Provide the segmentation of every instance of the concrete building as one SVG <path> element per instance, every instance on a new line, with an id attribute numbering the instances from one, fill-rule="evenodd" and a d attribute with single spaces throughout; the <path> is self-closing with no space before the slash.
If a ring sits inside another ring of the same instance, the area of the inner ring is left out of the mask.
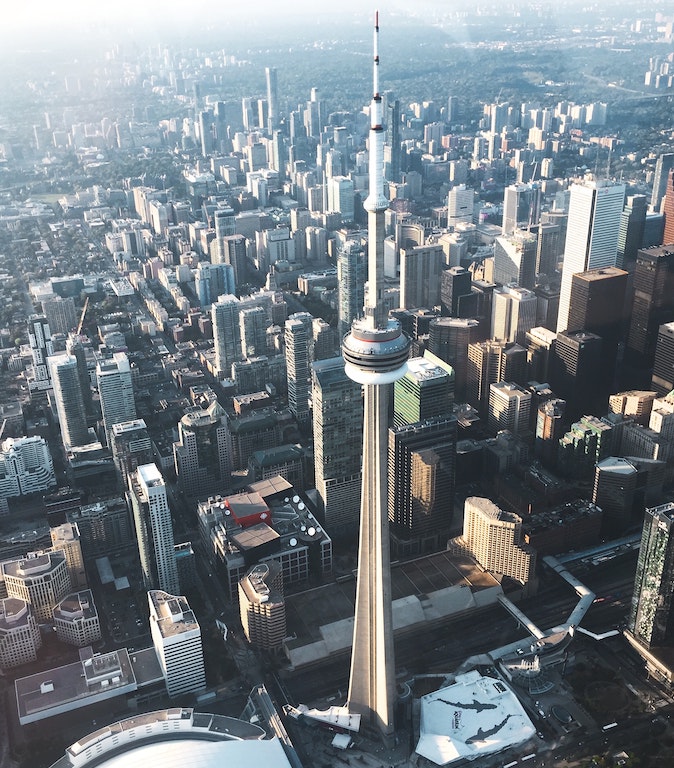
<path id="1" fill-rule="evenodd" d="M 172 595 L 162 590 L 149 590 L 148 595 L 151 637 L 165 678 L 166 688 L 169 696 L 174 697 L 187 693 L 197 693 L 206 687 L 205 671 L 200 626 L 185 597 Z"/>
<path id="2" fill-rule="evenodd" d="M 138 466 L 151 463 L 153 459 L 152 444 L 144 419 L 134 419 L 113 424 L 112 429 L 112 443 L 111 447 L 114 461 L 123 488 L 128 487 L 128 478 L 131 473 L 137 470 Z"/>
<path id="3" fill-rule="evenodd" d="M 515 342 L 521 345 L 525 345 L 527 332 L 537 325 L 537 297 L 533 292 L 525 288 L 513 285 L 508 285 L 494 290 L 492 301 L 491 338 L 497 341 L 510 342 Z"/>
<path id="4" fill-rule="evenodd" d="M 6 669 L 35 661 L 42 642 L 39 627 L 29 603 L 24 600 L 14 597 L 6 597 L 0 601 L 0 669 Z"/>
<path id="5" fill-rule="evenodd" d="M 252 567 L 238 584 L 239 610 L 243 630 L 247 640 L 255 648 L 265 651 L 281 651 L 286 635 L 286 621 L 285 604 L 283 596 L 283 570 L 277 561 L 269 561 Z"/>
<path id="6" fill-rule="evenodd" d="M 506 576 L 525 584 L 535 575 L 536 552 L 523 542 L 522 520 L 518 515 L 504 511 L 488 499 L 479 497 L 468 497 L 465 502 L 463 535 L 459 541 L 478 561 L 486 570 Z"/>
<path id="7" fill-rule="evenodd" d="M 69 594 L 53 608 L 53 622 L 55 631 L 59 640 L 68 644 L 80 647 L 88 646 L 100 640 L 101 636 L 100 620 L 93 600 L 93 596 L 90 590 L 84 590 Z"/>
<path id="8" fill-rule="evenodd" d="M 494 282 L 504 285 L 515 283 L 523 288 L 533 289 L 536 282 L 536 271 L 538 247 L 538 237 L 529 231 L 516 230 L 508 235 L 497 237 L 494 244 L 494 265 L 493 278 Z"/>
<path id="9" fill-rule="evenodd" d="M 498 382 L 490 385 L 488 421 L 490 430 L 494 432 L 502 430 L 508 430 L 514 434 L 522 436 L 530 432 L 530 414 L 532 397 L 530 392 L 513 382 Z"/>
<path id="10" fill-rule="evenodd" d="M 29 603 L 36 620 L 41 623 L 51 623 L 53 609 L 62 598 L 71 591 L 71 587 L 67 567 L 65 553 L 59 552 L 33 552 L 18 560 L 5 561 L 1 564 L 7 595 Z"/>
<path id="11" fill-rule="evenodd" d="M 50 529 L 50 533 L 53 551 L 60 551 L 64 553 L 71 586 L 74 591 L 86 589 L 88 585 L 81 545 L 79 529 L 76 523 L 67 522 Z"/>
<path id="12" fill-rule="evenodd" d="M 651 382 L 651 388 L 660 396 L 665 396 L 674 389 L 674 322 L 670 322 L 664 324 L 659 327 Z"/>

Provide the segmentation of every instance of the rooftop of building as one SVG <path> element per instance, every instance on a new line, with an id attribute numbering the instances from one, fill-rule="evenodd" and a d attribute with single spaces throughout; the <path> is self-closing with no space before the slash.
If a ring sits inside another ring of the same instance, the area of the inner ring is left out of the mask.
<path id="1" fill-rule="evenodd" d="M 159 470 L 155 464 L 140 465 L 137 470 L 138 478 L 148 487 L 160 486 L 164 485 L 164 479 Z"/>
<path id="2" fill-rule="evenodd" d="M 163 638 L 173 637 L 200 629 L 194 614 L 185 596 L 175 596 L 160 590 L 152 590 L 147 593 L 152 612 L 156 617 L 156 622 Z"/>
<path id="3" fill-rule="evenodd" d="M 5 576 L 25 579 L 37 576 L 44 576 L 65 562 L 65 555 L 61 551 L 49 552 L 45 552 L 39 551 L 30 553 L 24 558 L 5 562 L 0 565 Z"/>
<path id="4" fill-rule="evenodd" d="M 265 739 L 263 729 L 244 720 L 185 709 L 175 708 L 145 714 L 117 722 L 93 732 L 69 747 L 64 756 L 51 768 L 83 768 L 94 765 L 98 768 L 139 768 L 150 763 L 169 766 L 189 765 L 195 768 L 214 768 L 225 764 L 230 768 L 246 768 L 251 765 L 263 765 L 269 768 L 289 768 L 290 764 L 278 738 Z"/>
<path id="5" fill-rule="evenodd" d="M 407 362 L 407 376 L 414 379 L 420 383 L 432 380 L 439 380 L 447 378 L 449 372 L 427 358 L 423 357 L 410 358 Z"/>
<path id="6" fill-rule="evenodd" d="M 79 592 L 69 594 L 61 601 L 57 605 L 54 609 L 54 618 L 64 621 L 74 621 L 82 619 L 94 619 L 97 615 L 97 611 L 93 600 L 93 596 L 91 590 L 83 590 Z"/>
<path id="7" fill-rule="evenodd" d="M 455 684 L 421 697 L 420 736 L 415 752 L 438 765 L 446 765 L 463 760 L 471 760 L 500 752 L 505 749 L 525 742 L 535 734 L 536 729 L 515 694 L 502 680 L 482 675 L 476 670 L 457 676 Z"/>
<path id="8" fill-rule="evenodd" d="M 0 635 L 4 632 L 11 631 L 27 624 L 30 614 L 29 604 L 19 598 L 7 597 L 0 601 Z"/>

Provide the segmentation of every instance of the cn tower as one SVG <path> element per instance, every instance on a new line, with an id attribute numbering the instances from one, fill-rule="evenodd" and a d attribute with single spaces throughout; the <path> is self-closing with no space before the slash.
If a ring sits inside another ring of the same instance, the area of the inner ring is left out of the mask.
<path id="1" fill-rule="evenodd" d="M 363 318 L 354 320 L 350 333 L 344 338 L 342 347 L 346 374 L 364 387 L 364 416 L 361 509 L 357 583 L 353 643 L 347 706 L 350 711 L 361 715 L 363 723 L 380 732 L 385 742 L 392 743 L 394 734 L 393 709 L 395 698 L 395 666 L 392 625 L 387 473 L 387 430 L 391 384 L 405 374 L 410 343 L 397 321 L 389 318 L 384 303 L 384 266 L 385 212 L 389 204 L 384 192 L 383 166 L 384 142 L 382 99 L 379 91 L 378 16 L 376 12 L 374 28 L 373 96 L 370 109 L 369 152 L 369 192 L 364 204 L 368 217 L 368 286 Z"/>

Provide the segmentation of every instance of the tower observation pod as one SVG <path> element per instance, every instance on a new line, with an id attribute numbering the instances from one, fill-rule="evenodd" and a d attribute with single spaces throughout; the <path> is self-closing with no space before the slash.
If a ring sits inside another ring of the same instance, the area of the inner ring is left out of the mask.
<path id="1" fill-rule="evenodd" d="M 369 190 L 364 205 L 368 215 L 368 288 L 363 317 L 355 320 L 342 345 L 346 374 L 364 387 L 364 415 L 361 506 L 354 630 L 347 707 L 371 729 L 378 730 L 388 745 L 394 741 L 395 667 L 392 627 L 390 560 L 388 520 L 387 453 L 388 414 L 392 383 L 406 373 L 410 343 L 396 319 L 389 319 L 384 300 L 384 264 L 385 214 L 388 204 L 384 191 L 383 160 L 384 135 L 381 97 L 379 92 L 378 13 L 374 25 L 373 97 L 370 108 L 369 153 Z"/>

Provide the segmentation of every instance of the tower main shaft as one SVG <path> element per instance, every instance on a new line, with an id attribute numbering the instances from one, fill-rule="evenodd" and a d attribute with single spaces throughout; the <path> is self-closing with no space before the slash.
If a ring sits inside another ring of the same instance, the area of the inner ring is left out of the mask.
<path id="1" fill-rule="evenodd" d="M 364 205 L 368 213 L 368 288 L 364 317 L 353 322 L 351 331 L 344 339 L 342 348 L 347 376 L 364 386 L 364 420 L 361 506 L 358 570 L 353 643 L 347 706 L 350 711 L 361 714 L 368 725 L 379 730 L 385 741 L 392 742 L 394 733 L 395 667 L 392 627 L 389 533 L 388 529 L 387 438 L 389 403 L 392 382 L 405 374 L 410 341 L 402 333 L 398 322 L 388 318 L 384 302 L 383 258 L 384 230 L 384 215 L 388 202 L 384 194 L 382 105 L 379 91 L 378 14 L 374 29 L 374 50 L 373 97 L 370 108 L 369 157 L 369 193 Z"/>

